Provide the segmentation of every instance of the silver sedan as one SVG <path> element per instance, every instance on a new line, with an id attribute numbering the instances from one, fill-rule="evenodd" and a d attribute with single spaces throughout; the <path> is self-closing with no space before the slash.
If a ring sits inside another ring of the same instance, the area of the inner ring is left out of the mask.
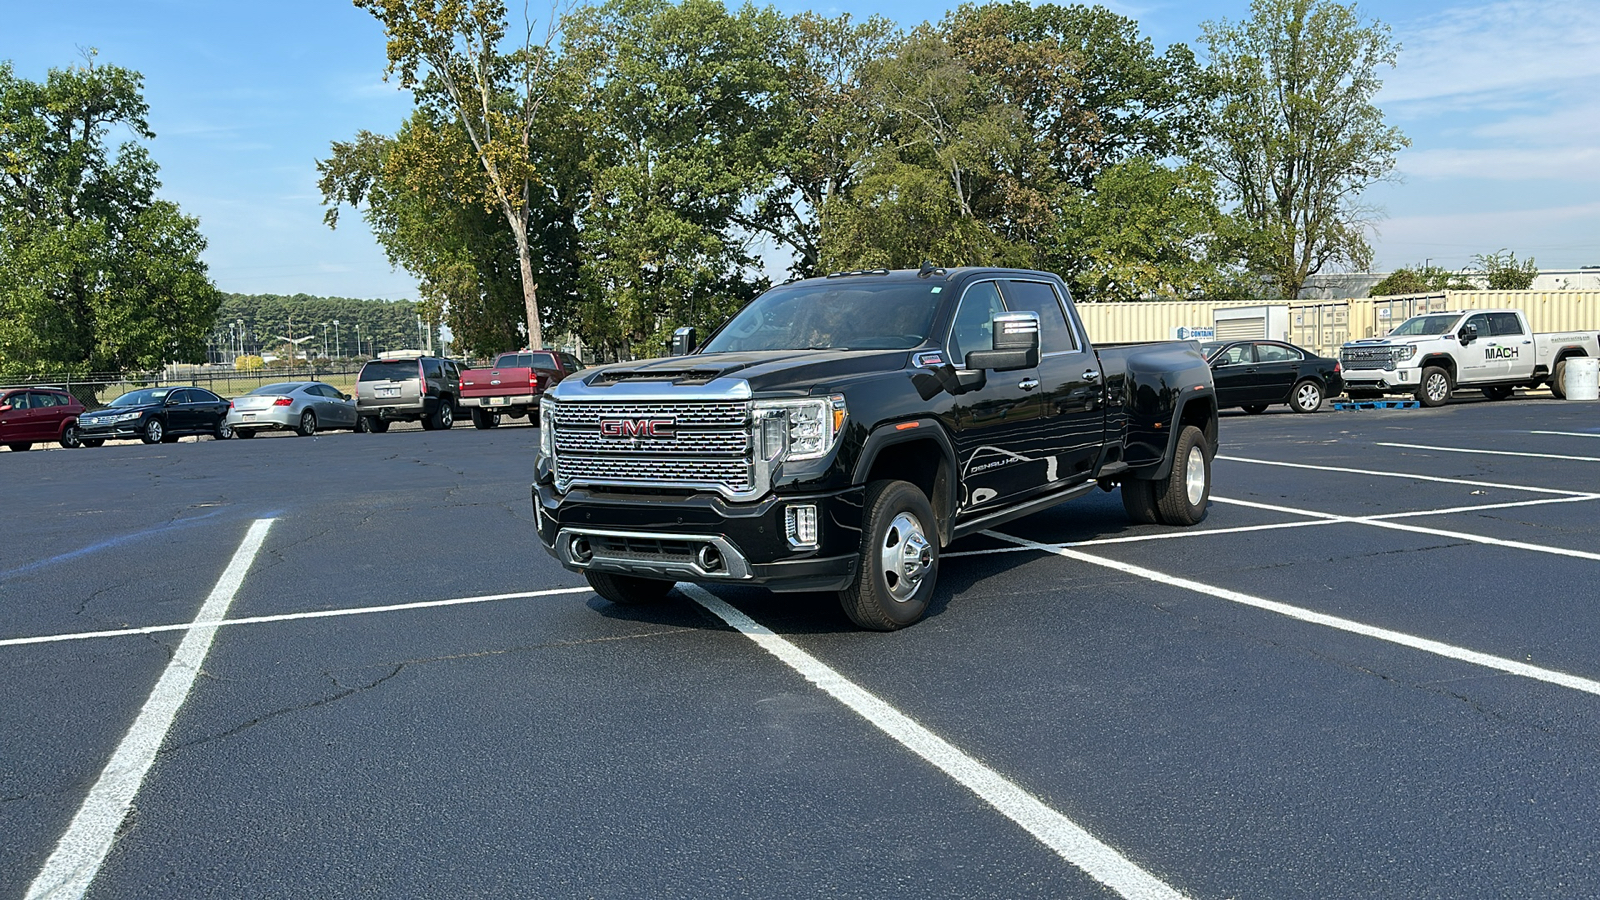
<path id="1" fill-rule="evenodd" d="M 356 404 L 352 398 L 330 385 L 320 382 L 288 382 L 265 385 L 233 400 L 226 421 L 238 438 L 250 438 L 262 430 L 292 430 L 302 436 L 313 436 L 319 429 L 344 428 L 365 431 L 366 419 L 358 415 Z"/>

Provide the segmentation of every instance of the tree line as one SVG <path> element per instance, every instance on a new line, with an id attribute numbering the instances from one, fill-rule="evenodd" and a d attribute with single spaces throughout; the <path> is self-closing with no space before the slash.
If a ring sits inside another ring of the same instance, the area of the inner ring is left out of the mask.
<path id="1" fill-rule="evenodd" d="M 1158 52 L 1134 20 L 1100 7 L 1010 2 L 962 5 L 939 20 L 904 29 L 878 17 L 782 15 L 770 7 L 727 7 L 719 0 L 615 0 L 578 8 L 543 25 L 512 20 L 502 0 L 353 0 L 384 24 L 392 77 L 415 96 L 415 111 L 391 134 L 362 133 L 335 143 L 319 166 L 329 225 L 348 207 L 364 215 L 392 261 L 420 279 L 423 306 L 476 353 L 541 342 L 549 329 L 574 333 L 604 355 L 659 352 L 676 325 L 712 326 L 768 285 L 774 264 L 788 276 L 916 264 L 1025 266 L 1060 272 L 1081 300 L 1293 297 L 1312 273 L 1370 264 L 1362 189 L 1389 176 L 1406 140 L 1371 101 L 1399 50 L 1386 26 L 1330 0 L 1253 0 L 1247 20 L 1205 23 L 1196 50 L 1179 43 Z"/>
<path id="2" fill-rule="evenodd" d="M 210 338 L 212 354 L 224 362 L 238 355 L 346 359 L 371 356 L 392 349 L 419 349 L 427 345 L 439 348 L 439 332 L 421 316 L 421 306 L 416 302 L 291 295 L 259 295 L 223 293 Z M 290 342 L 296 342 L 291 355 Z"/>

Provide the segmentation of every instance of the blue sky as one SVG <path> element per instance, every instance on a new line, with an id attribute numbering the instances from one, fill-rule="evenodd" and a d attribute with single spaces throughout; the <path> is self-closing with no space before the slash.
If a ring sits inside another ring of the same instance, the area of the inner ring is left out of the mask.
<path id="1" fill-rule="evenodd" d="M 391 268 L 358 217 L 347 214 L 336 232 L 323 225 L 315 161 L 361 129 L 392 133 L 409 110 L 409 98 L 382 80 L 385 36 L 370 15 L 341 0 L 278 0 L 268 3 L 114 0 L 44 3 L 5 0 L 0 7 L 0 59 L 10 59 L 21 77 L 42 81 L 48 69 L 77 63 L 81 48 L 96 47 L 101 61 L 142 71 L 164 195 L 201 220 L 212 277 L 223 291 L 398 298 L 415 296 L 415 280 Z M 1400 183 L 1377 185 L 1363 199 L 1387 213 L 1372 236 L 1377 271 L 1424 261 L 1460 268 L 1475 254 L 1509 249 L 1549 270 L 1600 264 L 1600 4 L 1593 0 L 1513 0 L 1457 4 L 1398 0 L 1359 8 L 1390 25 L 1403 50 L 1397 68 L 1388 72 L 1378 103 L 1414 144 L 1400 155 Z M 1248 0 L 1161 2 L 1104 4 L 1135 21 L 1160 48 L 1176 41 L 1196 46 L 1202 21 L 1248 17 Z M 863 0 L 816 7 L 785 0 L 779 10 L 884 15 L 906 25 L 941 16 L 946 7 L 889 0 Z"/>

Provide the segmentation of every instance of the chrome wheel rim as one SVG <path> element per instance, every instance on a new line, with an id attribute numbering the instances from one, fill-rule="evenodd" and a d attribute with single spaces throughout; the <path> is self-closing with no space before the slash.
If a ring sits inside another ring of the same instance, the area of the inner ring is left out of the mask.
<path id="1" fill-rule="evenodd" d="M 302 432 L 308 436 L 314 434 L 316 429 L 316 425 L 315 418 L 309 413 L 302 416 L 301 425 Z"/>
<path id="2" fill-rule="evenodd" d="M 450 406 L 446 403 L 443 407 L 440 413 L 440 423 L 447 428 L 453 424 L 453 412 Z"/>
<path id="3" fill-rule="evenodd" d="M 1448 382 L 1445 376 L 1441 374 L 1436 374 L 1429 378 L 1427 384 L 1426 393 L 1431 400 L 1438 401 L 1442 401 L 1446 396 L 1448 389 Z"/>
<path id="4" fill-rule="evenodd" d="M 163 435 L 163 430 L 160 422 L 156 420 L 152 420 L 147 427 L 147 433 L 150 437 L 152 442 L 159 441 Z"/>
<path id="5" fill-rule="evenodd" d="M 218 432 L 218 437 L 221 439 L 230 439 L 233 435 L 233 430 L 232 426 L 226 423 L 222 423 L 219 427 Z"/>
<path id="6" fill-rule="evenodd" d="M 1203 500 L 1205 489 L 1205 463 L 1204 454 L 1197 448 L 1191 448 L 1186 464 L 1185 475 L 1186 496 L 1190 506 L 1198 506 Z"/>
<path id="7" fill-rule="evenodd" d="M 1298 393 L 1299 404 L 1302 409 L 1311 410 L 1320 406 L 1321 399 L 1320 392 L 1316 386 L 1312 384 L 1307 384 L 1302 386 Z"/>
<path id="8" fill-rule="evenodd" d="M 881 576 L 891 597 L 898 602 L 908 602 L 920 587 L 933 565 L 933 549 L 926 537 L 919 519 L 909 512 L 900 512 L 892 519 L 880 550 Z"/>

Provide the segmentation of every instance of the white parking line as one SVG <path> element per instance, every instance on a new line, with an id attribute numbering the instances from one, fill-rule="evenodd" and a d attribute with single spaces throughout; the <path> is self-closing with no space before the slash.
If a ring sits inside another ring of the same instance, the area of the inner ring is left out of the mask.
<path id="1" fill-rule="evenodd" d="M 1223 498 L 1212 496 L 1212 500 L 1219 503 L 1311 517 L 1331 522 L 1367 525 L 1380 528 L 1447 538 L 1488 545 L 1577 558 L 1600 561 L 1600 554 L 1551 546 L 1495 538 L 1472 534 L 1398 523 L 1385 518 L 1348 516 L 1249 501 Z M 1587 496 L 1572 499 L 1594 499 Z"/>
<path id="2" fill-rule="evenodd" d="M 216 626 L 199 626 L 188 632 L 138 715 L 25 896 L 29 900 L 81 898 L 94 879 L 180 707 L 184 703 L 216 634 Z M 256 519 L 199 612 L 196 622 L 221 619 L 226 613 L 262 545 L 274 519 Z"/>
<path id="3" fill-rule="evenodd" d="M 1214 459 L 1244 463 L 1379 477 L 1400 478 L 1409 480 L 1438 482 L 1461 486 L 1484 488 L 1495 488 L 1565 496 L 1587 496 L 1588 492 L 1537 487 L 1398 472 L 1359 469 L 1237 457 L 1218 455 Z"/>
<path id="4" fill-rule="evenodd" d="M 1600 433 L 1586 433 L 1555 431 L 1531 431 L 1527 433 L 1542 435 L 1569 436 L 1591 438 L 1600 438 Z"/>
<path id="5" fill-rule="evenodd" d="M 1078 561 L 1115 570 L 1144 579 L 1271 612 L 1301 621 L 1368 637 L 1466 663 L 1600 696 L 1600 681 L 1594 680 L 1487 654 L 1274 601 L 1065 548 L 1055 547 L 992 531 L 984 531 L 993 537 Z"/>
<path id="6" fill-rule="evenodd" d="M 1129 900 L 1166 900 L 1185 896 L 1029 793 L 785 639 L 698 586 L 680 583 L 676 588 L 886 734 L 945 773 L 1035 837 L 1069 863 Z"/>
<path id="7" fill-rule="evenodd" d="M 88 632 L 70 633 L 6 639 L 0 639 L 0 648 L 18 646 L 190 630 L 197 628 L 271 623 L 309 619 L 342 617 L 378 613 L 485 603 L 497 601 L 579 593 L 593 593 L 590 587 L 571 588 L 499 594 L 375 606 L 224 619 L 198 620 L 193 622 Z"/>
<path id="8" fill-rule="evenodd" d="M 1171 532 L 1056 543 L 1051 546 L 1077 547 L 1140 542 L 1244 533 L 1279 529 L 1325 526 L 1336 522 L 1320 520 L 1213 529 L 1189 529 Z M 1026 547 L 1006 547 L 940 554 L 941 559 L 986 555 L 997 553 L 1018 552 L 1033 549 Z"/>
<path id="9" fill-rule="evenodd" d="M 1600 462 L 1600 457 L 1580 456 L 1465 448 L 1456 448 L 1386 442 L 1373 442 L 1378 446 L 1439 452 L 1481 455 L 1492 455 L 1574 461 L 1585 461 Z"/>

